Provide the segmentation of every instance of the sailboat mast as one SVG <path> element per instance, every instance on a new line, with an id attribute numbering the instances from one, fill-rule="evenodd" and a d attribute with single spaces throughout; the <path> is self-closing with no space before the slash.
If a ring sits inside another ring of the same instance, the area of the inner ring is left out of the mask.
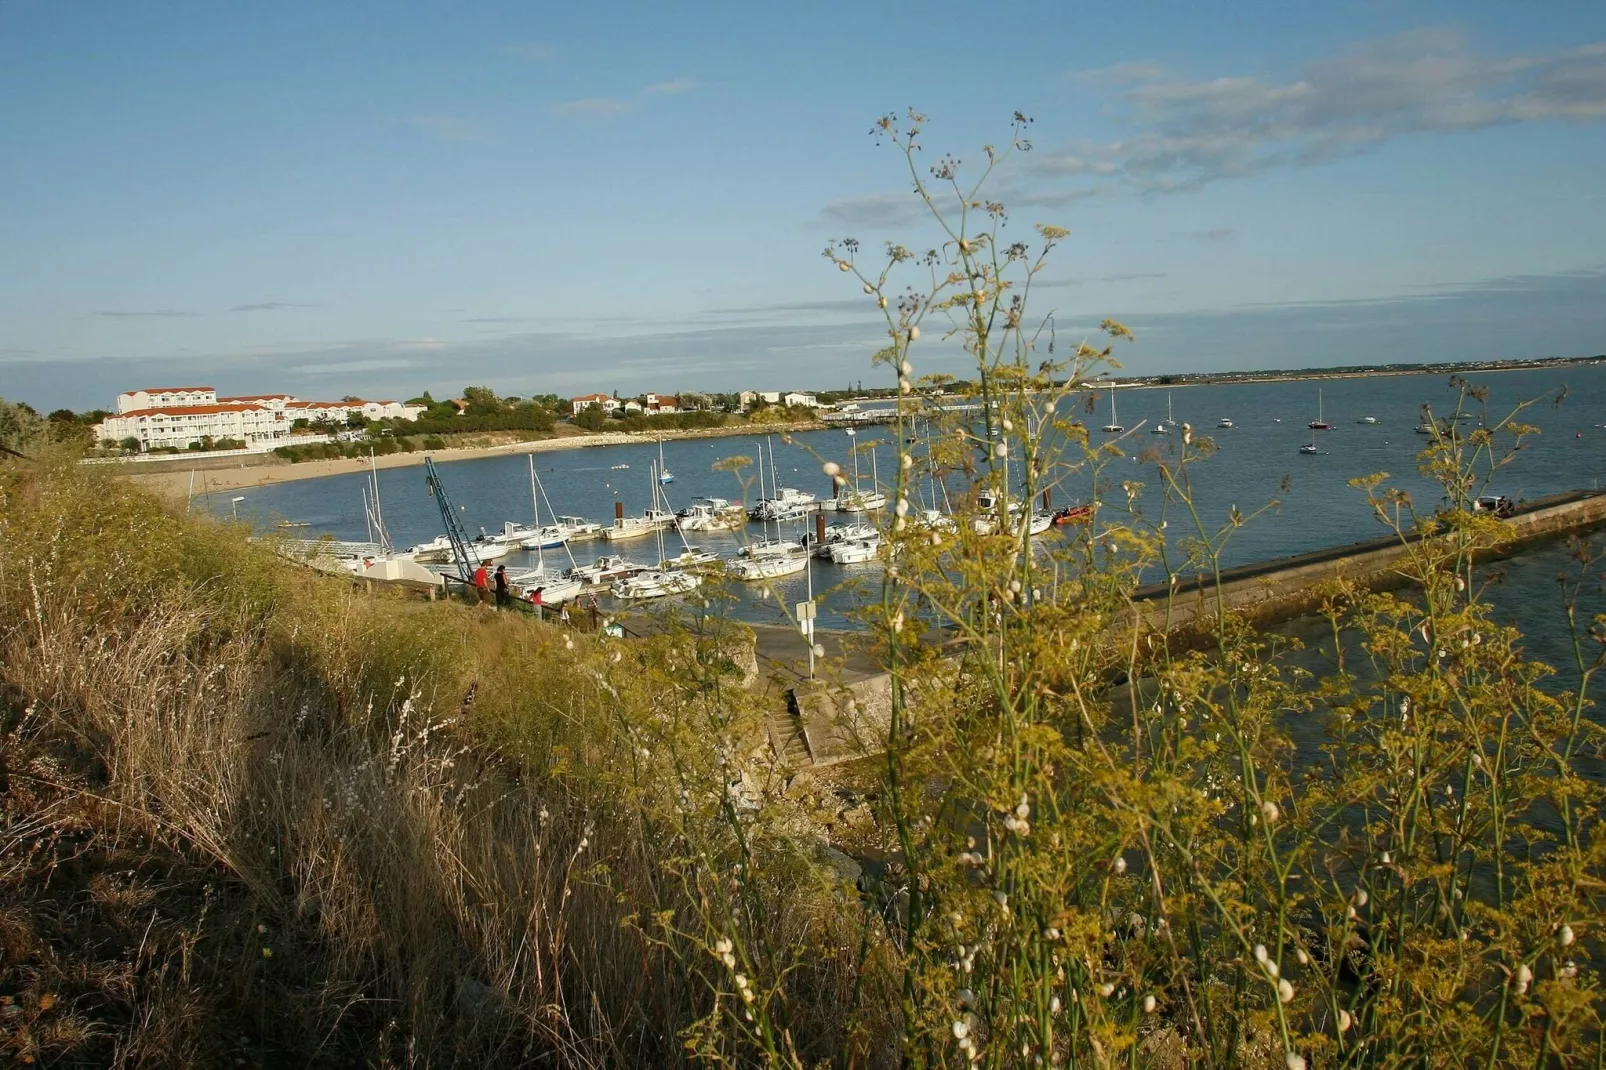
<path id="1" fill-rule="evenodd" d="M 533 454 L 527 457 L 529 471 L 532 501 L 532 524 L 535 534 L 537 561 L 537 568 L 541 583 L 545 583 L 546 573 L 544 562 L 543 541 L 540 534 L 539 509 L 535 470 L 533 462 Z"/>

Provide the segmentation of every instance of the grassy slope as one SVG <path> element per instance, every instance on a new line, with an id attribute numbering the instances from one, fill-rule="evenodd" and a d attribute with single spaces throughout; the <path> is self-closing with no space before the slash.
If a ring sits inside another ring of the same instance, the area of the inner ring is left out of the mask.
<path id="1" fill-rule="evenodd" d="M 4 822 L 0 832 L 0 982 L 0 1052 L 55 1065 L 385 1064 L 421 1057 L 432 1065 L 512 1063 L 555 1057 L 571 1066 L 676 1062 L 686 1052 L 679 1034 L 707 1010 L 706 964 L 674 929 L 699 925 L 687 899 L 701 878 L 696 864 L 729 850 L 710 742 L 741 738 L 746 699 L 730 686 L 722 659 L 694 637 L 667 637 L 621 650 L 496 614 L 366 597 L 287 568 L 225 526 L 183 518 L 100 473 L 46 466 L 0 469 L 0 663 Z M 770 863 L 800 950 L 810 946 L 812 867 L 789 865 L 783 849 Z M 636 928 L 657 915 L 674 921 L 650 940 Z M 814 968 L 824 992 L 836 983 L 828 965 Z M 821 1023 L 815 1034 L 827 1042 L 841 1027 Z"/>

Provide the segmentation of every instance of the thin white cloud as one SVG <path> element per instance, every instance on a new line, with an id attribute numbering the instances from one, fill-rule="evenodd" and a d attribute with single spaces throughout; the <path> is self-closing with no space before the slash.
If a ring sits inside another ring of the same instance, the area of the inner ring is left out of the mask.
<path id="1" fill-rule="evenodd" d="M 552 112 L 561 117 L 579 119 L 592 119 L 611 118 L 630 112 L 652 97 L 683 94 L 697 88 L 699 83 L 690 78 L 681 77 L 650 84 L 629 95 L 621 96 L 596 96 L 560 102 L 552 106 Z"/>

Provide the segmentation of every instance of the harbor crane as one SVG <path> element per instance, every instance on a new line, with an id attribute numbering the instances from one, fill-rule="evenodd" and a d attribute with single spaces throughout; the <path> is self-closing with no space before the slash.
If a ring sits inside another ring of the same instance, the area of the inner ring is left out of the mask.
<path id="1" fill-rule="evenodd" d="M 426 484 L 430 494 L 435 500 L 441 515 L 446 536 L 451 546 L 454 561 L 458 571 L 456 578 L 466 585 L 473 586 L 476 561 L 470 553 L 470 540 L 457 515 L 446 488 L 439 476 L 432 459 L 427 457 L 424 462 L 426 474 Z"/>

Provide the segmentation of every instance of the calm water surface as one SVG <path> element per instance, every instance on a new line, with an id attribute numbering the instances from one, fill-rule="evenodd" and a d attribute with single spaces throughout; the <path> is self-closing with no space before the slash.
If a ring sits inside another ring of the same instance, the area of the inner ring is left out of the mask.
<path id="1" fill-rule="evenodd" d="M 1447 375 L 1433 374 L 1321 382 L 1323 414 L 1334 428 L 1319 435 L 1320 455 L 1299 454 L 1316 414 L 1318 384 L 1309 382 L 1188 387 L 1169 391 L 1175 417 L 1216 438 L 1220 452 L 1192 470 L 1194 497 L 1207 525 L 1220 525 L 1234 505 L 1247 513 L 1276 498 L 1282 504 L 1238 533 L 1225 551 L 1227 566 L 1314 550 L 1383 534 L 1360 492 L 1346 485 L 1352 477 L 1382 471 L 1431 512 L 1441 493 L 1416 473 L 1416 456 L 1427 440 L 1414 432 L 1423 402 L 1446 414 L 1456 401 Z M 1542 429 L 1490 489 L 1520 499 L 1600 485 L 1606 440 L 1606 370 L 1591 367 L 1500 373 L 1469 377 L 1490 389 L 1489 413 L 1497 418 L 1520 400 L 1542 398 L 1524 419 Z M 756 499 L 731 472 L 714 470 L 720 461 L 773 448 L 781 483 L 827 496 L 830 488 L 812 451 L 846 462 L 849 439 L 840 429 L 796 434 L 793 443 L 753 436 L 665 442 L 662 455 L 676 479 L 666 488 L 672 507 L 682 508 L 697 496 Z M 610 523 L 616 500 L 634 515 L 651 503 L 650 464 L 658 458 L 658 445 L 645 443 L 534 454 L 536 466 L 554 511 Z M 361 496 L 366 474 L 348 474 L 244 490 L 239 515 L 267 532 L 281 518 L 311 523 L 295 534 L 366 538 Z M 527 461 L 522 454 L 442 464 L 441 474 L 469 533 L 532 518 Z M 1556 550 L 1536 552 L 1506 564 L 1507 581 L 1496 593 L 1501 610 L 1524 622 L 1532 643 L 1548 652 L 1554 645 L 1544 608 L 1555 605 Z M 422 467 L 381 470 L 379 480 L 386 521 L 398 545 L 433 539 L 443 530 L 435 502 L 426 492 Z M 1126 439 L 1129 452 L 1176 451 L 1177 436 L 1152 435 L 1148 428 L 1166 415 L 1167 389 L 1122 390 L 1118 396 L 1120 420 L 1130 429 L 1149 421 Z M 811 569 L 816 592 L 877 575 L 876 566 L 834 566 L 824 562 Z M 859 443 L 880 442 L 874 457 L 884 478 L 896 462 L 890 429 L 861 429 Z M 1146 510 L 1158 516 L 1157 474 L 1150 460 L 1119 461 L 1133 479 L 1149 485 Z M 782 622 L 781 610 L 752 589 L 737 614 L 752 621 Z M 819 626 L 841 626 L 857 595 L 841 590 L 825 599 Z M 770 585 L 788 604 L 802 599 L 806 580 L 800 575 Z M 731 553 L 740 544 L 733 534 L 697 533 L 695 542 Z M 623 543 L 623 554 L 641 562 L 656 558 L 655 541 Z M 584 562 L 618 547 L 595 541 L 576 545 L 574 555 Z M 230 512 L 229 494 L 213 493 L 206 504 L 221 516 Z M 1092 497 L 1092 486 L 1059 490 L 1056 499 Z M 1088 423 L 1106 423 L 1109 400 L 1103 395 Z M 861 453 L 861 472 L 869 480 L 871 455 Z M 1231 417 L 1236 428 L 1215 430 L 1221 417 Z M 678 536 L 668 535 L 670 553 L 680 550 Z M 1564 387 L 1568 394 L 1560 406 L 1552 401 Z M 1357 423 L 1363 415 L 1377 418 L 1374 426 Z M 513 555 L 507 564 L 524 564 L 526 555 Z"/>

